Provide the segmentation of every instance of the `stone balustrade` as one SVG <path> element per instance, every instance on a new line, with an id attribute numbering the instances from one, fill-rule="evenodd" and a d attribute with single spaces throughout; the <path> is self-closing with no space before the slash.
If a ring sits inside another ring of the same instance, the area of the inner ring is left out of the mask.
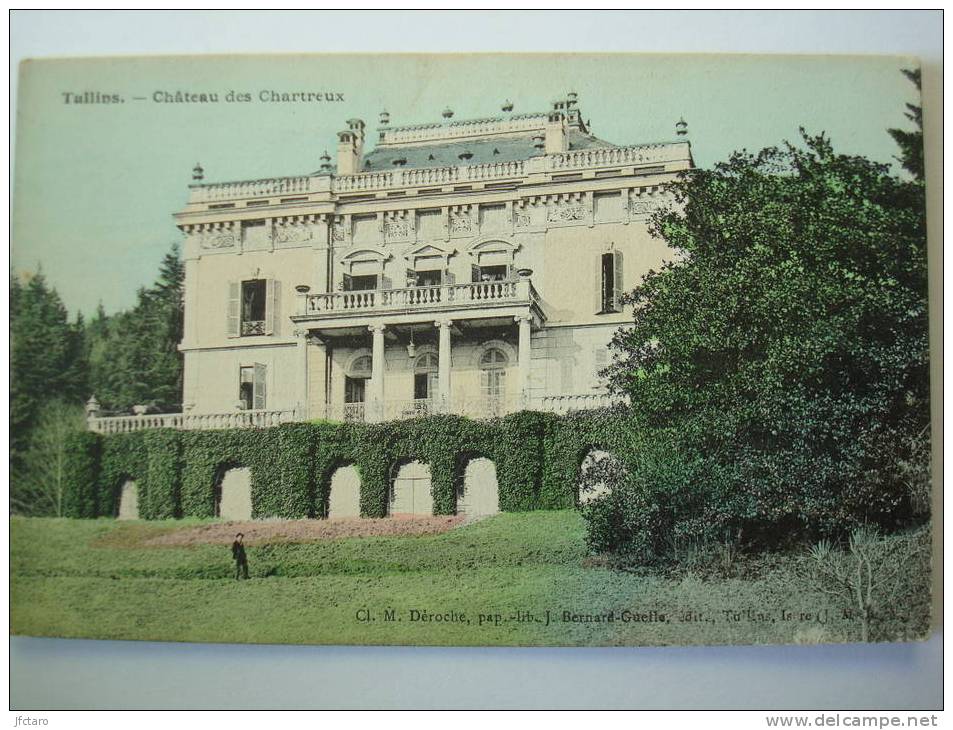
<path id="1" fill-rule="evenodd" d="M 526 280 L 482 282 L 401 288 L 333 292 L 307 295 L 301 298 L 298 316 L 344 315 L 414 309 L 451 309 L 475 304 L 489 306 L 495 304 L 538 303 L 538 296 L 530 280 Z"/>
<path id="2" fill-rule="evenodd" d="M 547 396 L 527 400 L 517 396 L 493 397 L 481 396 L 447 404 L 435 399 L 387 399 L 381 408 L 382 414 L 375 417 L 373 403 L 344 403 L 326 406 L 312 413 L 310 417 L 342 422 L 361 422 L 373 420 L 401 420 L 443 413 L 451 413 L 479 420 L 497 418 L 522 410 L 532 410 L 562 414 L 577 411 L 597 409 L 625 403 L 625 399 L 608 394 L 590 394 Z M 265 428 L 304 420 L 296 409 L 281 410 L 246 410 L 215 414 L 180 413 L 106 417 L 91 416 L 86 421 L 91 431 L 105 435 L 127 433 L 149 429 L 168 428 L 179 430 L 204 430 L 250 428 Z"/>
<path id="3" fill-rule="evenodd" d="M 472 136 L 481 136 L 497 134 L 510 134 L 541 129 L 549 116 L 543 112 L 530 114 L 516 114 L 504 117 L 454 121 L 447 123 L 433 123 L 381 129 L 381 145 L 414 144 Z"/>
<path id="4" fill-rule="evenodd" d="M 627 399 L 607 393 L 590 393 L 586 394 L 576 394 L 545 396 L 538 399 L 532 409 L 547 412 L 562 414 L 574 411 L 591 410 L 627 404 Z"/>
<path id="5" fill-rule="evenodd" d="M 659 164 L 687 159 L 688 143 L 665 143 L 625 147 L 584 149 L 548 155 L 528 161 L 493 162 L 481 164 L 427 168 L 410 168 L 330 177 L 331 191 L 336 194 L 347 194 L 419 187 L 451 185 L 500 180 L 521 180 L 530 172 L 529 164 L 540 158 L 543 162 L 542 171 L 550 173 L 628 165 L 632 166 Z M 328 189 L 327 176 L 304 176 L 194 185 L 190 186 L 190 203 L 214 203 L 286 195 L 306 195 Z"/>
<path id="6" fill-rule="evenodd" d="M 623 147 L 586 149 L 554 154 L 547 156 L 550 170 L 587 169 L 623 165 L 663 164 L 677 159 L 677 148 L 683 146 L 687 156 L 687 143 L 668 143 Z"/>
<path id="7" fill-rule="evenodd" d="M 296 410 L 237 410 L 232 412 L 219 414 L 204 414 L 182 413 L 104 417 L 92 416 L 87 419 L 89 430 L 104 434 L 125 433 L 147 429 L 166 428 L 181 430 L 202 430 L 248 428 L 264 428 L 299 420 Z"/>
<path id="8" fill-rule="evenodd" d="M 199 185 L 190 186 L 190 203 L 195 203 L 225 201 L 248 198 L 255 198 L 279 195 L 299 195 L 308 194 L 317 190 L 314 181 L 318 179 L 314 176 L 300 176 L 294 177 L 273 178 L 247 181 L 241 181 Z"/>

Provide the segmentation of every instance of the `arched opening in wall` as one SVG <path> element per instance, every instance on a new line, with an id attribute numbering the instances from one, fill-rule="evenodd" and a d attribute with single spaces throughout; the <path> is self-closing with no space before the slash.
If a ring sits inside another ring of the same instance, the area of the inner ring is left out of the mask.
<path id="1" fill-rule="evenodd" d="M 131 478 L 124 478 L 119 489 L 116 516 L 118 520 L 132 520 L 139 519 L 138 494 L 137 483 Z"/>
<path id="2" fill-rule="evenodd" d="M 360 517 L 360 496 L 361 480 L 356 465 L 350 464 L 340 466 L 334 470 L 331 476 L 330 485 L 326 514 L 327 518 L 355 518 Z"/>
<path id="3" fill-rule="evenodd" d="M 243 521 L 252 519 L 251 476 L 250 468 L 234 465 L 225 465 L 218 470 L 218 478 L 216 479 L 214 493 L 215 507 L 214 512 L 215 516 L 227 521 Z"/>
<path id="4" fill-rule="evenodd" d="M 485 516 L 499 513 L 499 490 L 495 465 L 493 461 L 485 457 L 476 455 L 465 457 L 461 474 L 457 481 L 456 506 L 457 514 L 469 516 Z"/>
<path id="5" fill-rule="evenodd" d="M 392 475 L 391 491 L 389 503 L 389 514 L 394 517 L 415 516 L 432 516 L 434 507 L 432 492 L 431 470 L 429 465 L 418 461 L 411 461 L 395 465 Z"/>
<path id="6" fill-rule="evenodd" d="M 607 495 L 610 491 L 610 485 L 612 481 L 625 473 L 625 469 L 620 460 L 613 454 L 603 449 L 596 447 L 592 447 L 586 453 L 581 462 L 577 487 L 577 498 L 578 504 L 583 505 Z"/>

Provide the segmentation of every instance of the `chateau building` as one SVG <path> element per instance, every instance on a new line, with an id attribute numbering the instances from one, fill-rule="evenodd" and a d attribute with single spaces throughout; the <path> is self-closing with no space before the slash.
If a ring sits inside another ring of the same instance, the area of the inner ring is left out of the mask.
<path id="1" fill-rule="evenodd" d="M 380 421 L 441 412 L 488 418 L 522 409 L 561 411 L 605 405 L 609 400 L 598 372 L 607 364 L 609 342 L 615 330 L 629 319 L 619 299 L 671 253 L 647 228 L 650 214 L 670 201 L 664 185 L 693 164 L 683 121 L 676 125 L 676 141 L 620 146 L 594 136 L 572 92 L 544 113 L 517 114 L 507 102 L 500 117 L 457 121 L 448 108 L 441 122 L 392 127 L 385 111 L 372 142 L 364 121 L 352 118 L 338 135 L 335 161 L 325 152 L 317 171 L 303 176 L 208 184 L 197 165 L 187 204 L 174 217 L 184 236 L 185 298 L 183 414 L 153 417 L 156 424 L 199 428 L 313 419 Z M 123 419 L 99 419 L 99 430 L 124 430 Z"/>

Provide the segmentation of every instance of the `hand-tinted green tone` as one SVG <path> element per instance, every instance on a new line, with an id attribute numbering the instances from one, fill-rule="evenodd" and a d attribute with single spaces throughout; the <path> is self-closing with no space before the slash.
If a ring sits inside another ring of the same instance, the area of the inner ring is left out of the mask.
<path id="1" fill-rule="evenodd" d="M 14 272 L 34 270 L 39 261 L 69 309 L 92 314 L 101 299 L 108 313 L 134 304 L 137 288 L 153 280 L 155 263 L 179 237 L 170 215 L 184 205 L 194 163 L 202 162 L 208 182 L 294 175 L 317 171 L 323 150 L 335 155 L 336 134 L 352 116 L 364 119 L 373 130 L 381 110 L 389 110 L 392 126 L 436 121 L 449 104 L 457 119 L 497 116 L 505 98 L 515 102 L 515 113 L 547 110 L 552 99 L 577 90 L 582 111 L 600 137 L 622 145 L 671 140 L 679 117 L 687 120 L 696 164 L 705 167 L 739 149 L 756 149 L 798 137 L 798 126 L 829 134 L 840 151 L 890 163 L 896 149 L 882 130 L 909 126 L 902 113 L 904 101 L 920 102 L 898 71 L 916 65 L 912 59 L 889 57 L 470 55 L 453 56 L 292 56 L 104 59 L 30 62 L 22 66 L 18 104 L 13 253 Z M 250 91 L 254 101 L 211 104 L 154 103 L 155 91 L 197 92 Z M 257 94 L 270 90 L 344 93 L 343 103 L 261 103 Z M 121 94 L 125 104 L 65 104 L 63 94 L 88 92 Z"/>
<path id="2" fill-rule="evenodd" d="M 614 571 L 585 557 L 584 524 L 576 511 L 502 514 L 434 536 L 347 539 L 298 544 L 277 543 L 247 548 L 252 580 L 235 581 L 229 546 L 204 545 L 187 548 L 151 547 L 142 544 L 151 536 L 195 526 L 195 522 L 118 523 L 112 520 L 15 519 L 11 520 L 11 633 L 20 635 L 211 642 L 456 645 L 661 645 L 767 643 L 822 643 L 860 639 L 861 621 L 843 618 L 843 605 L 798 579 L 796 555 L 768 562 L 736 563 L 719 572 L 639 573 Z M 920 589 L 885 639 L 922 637 L 928 626 L 928 592 Z M 410 621 L 410 610 L 466 613 L 471 622 Z M 479 622 L 479 615 L 527 613 L 542 618 L 548 609 L 553 619 L 549 626 L 532 621 Z M 563 611 L 578 615 L 615 613 L 614 622 L 563 621 Z M 356 619 L 358 609 L 368 609 L 378 620 L 364 623 Z M 386 609 L 395 609 L 402 621 L 382 620 Z M 781 620 L 781 609 L 794 613 L 795 620 Z M 827 623 L 812 618 L 827 609 Z"/>

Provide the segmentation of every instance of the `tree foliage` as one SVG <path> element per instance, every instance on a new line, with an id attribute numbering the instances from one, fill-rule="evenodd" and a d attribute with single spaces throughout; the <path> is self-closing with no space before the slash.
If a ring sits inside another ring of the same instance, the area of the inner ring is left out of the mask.
<path id="1" fill-rule="evenodd" d="M 10 382 L 11 468 L 15 477 L 23 469 L 26 450 L 44 404 L 58 400 L 75 403 L 80 402 L 86 390 L 86 370 L 82 344 L 83 325 L 81 318 L 71 324 L 66 310 L 56 290 L 49 286 L 41 270 L 24 281 L 11 276 L 11 372 Z"/>
<path id="2" fill-rule="evenodd" d="M 43 449 L 59 438 L 61 428 L 50 422 L 56 413 L 63 418 L 62 428 L 72 428 L 78 408 L 94 393 L 106 409 L 127 413 L 133 405 L 144 404 L 167 412 L 180 409 L 183 359 L 177 348 L 182 337 L 184 269 L 176 246 L 163 259 L 155 285 L 140 290 L 134 308 L 108 316 L 101 305 L 87 324 L 80 313 L 72 323 L 56 290 L 49 286 L 41 270 L 23 280 L 11 276 L 11 470 L 12 510 L 22 513 L 51 513 L 49 493 L 58 491 L 57 480 L 49 481 L 51 465 L 42 458 Z"/>
<path id="3" fill-rule="evenodd" d="M 708 170 L 691 170 L 674 187 L 676 206 L 654 220 L 655 232 L 679 252 L 673 261 L 649 275 L 629 299 L 634 308 L 633 326 L 619 330 L 614 339 L 615 362 L 607 372 L 614 390 L 630 395 L 636 418 L 661 447 L 635 467 L 629 505 L 645 500 L 664 510 L 650 522 L 634 514 L 643 547 L 659 550 L 659 528 L 717 537 L 739 531 L 761 545 L 807 534 L 831 534 L 868 522 L 890 530 L 911 517 L 909 493 L 897 472 L 897 464 L 911 458 L 911 437 L 923 433 L 929 422 L 926 250 L 923 185 L 891 176 L 888 166 L 834 152 L 829 139 L 804 135 L 804 144 L 738 154 Z"/>
<path id="4" fill-rule="evenodd" d="M 10 501 L 12 510 L 18 513 L 36 516 L 65 516 L 66 492 L 69 479 L 69 444 L 71 436 L 85 429 L 85 421 L 82 407 L 56 400 L 44 403 L 40 408 L 23 457 L 19 478 L 11 481 Z"/>
<path id="5" fill-rule="evenodd" d="M 127 412 L 134 405 L 146 405 L 165 412 L 177 411 L 181 408 L 182 357 L 177 348 L 182 338 L 184 269 L 176 246 L 164 257 L 157 280 L 152 287 L 139 289 L 136 307 L 107 318 L 101 307 L 87 330 L 87 343 L 90 372 L 90 388 L 105 409 Z"/>

